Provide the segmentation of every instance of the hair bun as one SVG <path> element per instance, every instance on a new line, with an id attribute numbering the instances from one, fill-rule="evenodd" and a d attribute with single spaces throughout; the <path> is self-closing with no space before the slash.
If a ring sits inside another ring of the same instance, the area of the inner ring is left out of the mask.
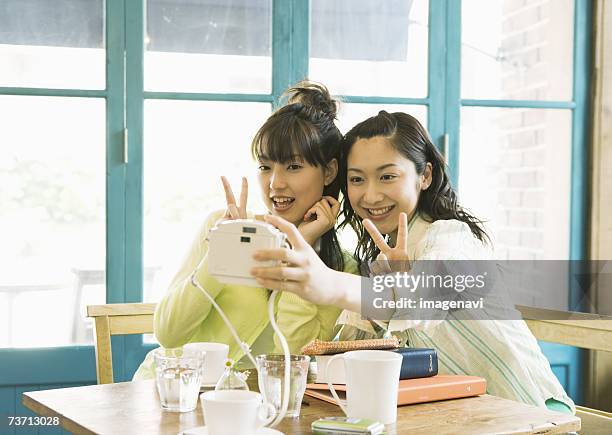
<path id="1" fill-rule="evenodd" d="M 323 85 L 305 80 L 298 83 L 294 86 L 290 88 L 284 93 L 288 98 L 288 104 L 300 103 L 308 108 L 313 108 L 323 113 L 332 120 L 336 118 L 338 102 L 330 96 L 328 89 Z"/>

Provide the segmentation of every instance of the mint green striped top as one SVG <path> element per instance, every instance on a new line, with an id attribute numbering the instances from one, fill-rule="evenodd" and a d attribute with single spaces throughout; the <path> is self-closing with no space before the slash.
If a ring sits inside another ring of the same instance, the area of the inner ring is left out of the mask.
<path id="1" fill-rule="evenodd" d="M 535 338 L 523 320 L 476 320 L 469 318 L 460 311 L 450 312 L 444 320 L 392 320 L 388 322 L 362 320 L 359 313 L 343 311 L 337 321 L 342 328 L 338 337 L 342 340 L 373 338 L 391 332 L 408 346 L 432 348 L 437 349 L 440 374 L 461 374 L 479 376 L 487 379 L 487 392 L 493 395 L 545 408 L 546 400 L 553 399 L 566 404 L 575 414 L 575 406 L 553 373 Z M 466 223 L 455 220 L 440 220 L 430 223 L 418 216 L 410 227 L 408 234 L 410 259 L 419 260 L 484 260 L 492 258 L 490 250 L 474 237 Z"/>

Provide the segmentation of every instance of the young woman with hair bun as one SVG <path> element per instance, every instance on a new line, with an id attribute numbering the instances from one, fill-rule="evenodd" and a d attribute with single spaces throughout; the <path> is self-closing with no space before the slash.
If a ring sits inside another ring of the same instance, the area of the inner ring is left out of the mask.
<path id="1" fill-rule="evenodd" d="M 338 196 L 340 187 L 337 179 L 338 159 L 342 137 L 335 123 L 337 104 L 324 86 L 309 82 L 302 82 L 286 91 L 287 103 L 272 114 L 261 127 L 252 141 L 251 150 L 258 167 L 258 179 L 266 206 L 270 214 L 281 217 L 295 226 L 323 264 L 332 269 L 353 273 L 358 273 L 357 264 L 349 253 L 342 250 L 335 234 L 335 225 L 340 206 Z M 280 344 L 276 340 L 268 318 L 267 310 L 269 291 L 263 287 L 257 288 L 221 283 L 208 274 L 208 247 L 206 237 L 211 228 L 220 220 L 254 217 L 247 207 L 248 191 L 247 180 L 243 178 L 240 196 L 237 202 L 228 181 L 222 178 L 228 208 L 211 214 L 198 233 L 182 266 L 172 281 L 167 293 L 157 305 L 154 326 L 156 336 L 162 346 L 168 348 L 178 347 L 191 342 L 220 342 L 230 345 L 229 358 L 237 361 L 243 357 L 243 351 L 235 342 L 225 324 L 202 292 L 190 282 L 191 275 L 201 260 L 205 258 L 198 277 L 200 283 L 215 299 L 236 329 L 238 334 L 251 348 L 253 354 L 280 353 Z M 278 298 L 276 321 L 293 353 L 314 339 L 329 340 L 333 338 L 336 321 L 341 311 L 339 307 L 311 303 L 290 292 L 283 292 Z M 134 379 L 154 378 L 151 353 L 136 372 Z"/>

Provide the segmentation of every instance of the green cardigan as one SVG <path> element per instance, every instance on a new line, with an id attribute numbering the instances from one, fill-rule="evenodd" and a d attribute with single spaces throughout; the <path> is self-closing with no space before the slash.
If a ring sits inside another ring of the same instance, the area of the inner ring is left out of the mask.
<path id="1" fill-rule="evenodd" d="M 191 283 L 190 277 L 199 261 L 207 255 L 208 247 L 206 237 L 210 229 L 222 215 L 223 211 L 212 213 L 204 224 L 193 244 L 182 266 L 174 278 L 167 293 L 157 306 L 154 321 L 155 334 L 161 346 L 168 348 L 179 347 L 190 342 L 220 342 L 230 345 L 229 358 L 238 361 L 244 354 L 231 335 L 224 322 L 203 293 Z M 270 291 L 266 289 L 221 283 L 208 274 L 206 258 L 198 276 L 200 284 L 206 289 L 219 305 L 235 328 L 240 338 L 251 346 L 269 325 L 267 307 Z M 314 339 L 329 340 L 333 338 L 335 325 L 341 310 L 333 306 L 316 305 L 302 299 L 293 293 L 283 292 L 277 297 L 276 308 L 276 322 L 285 336 L 292 353 L 299 352 L 302 347 Z M 153 354 L 150 352 L 134 375 L 134 379 L 154 379 Z M 280 345 L 275 337 L 274 342 L 257 342 L 257 350 L 261 353 L 280 353 Z M 358 274 L 358 265 L 349 253 L 343 251 L 346 272 Z"/>

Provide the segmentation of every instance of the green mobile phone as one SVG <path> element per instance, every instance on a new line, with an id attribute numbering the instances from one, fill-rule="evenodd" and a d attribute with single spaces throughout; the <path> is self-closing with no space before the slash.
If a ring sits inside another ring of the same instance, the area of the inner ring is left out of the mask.
<path id="1" fill-rule="evenodd" d="M 384 433 L 384 425 L 380 422 L 368 419 L 341 417 L 326 417 L 317 420 L 312 423 L 311 427 L 314 434 L 327 435 L 339 435 L 356 434 L 378 435 Z"/>

